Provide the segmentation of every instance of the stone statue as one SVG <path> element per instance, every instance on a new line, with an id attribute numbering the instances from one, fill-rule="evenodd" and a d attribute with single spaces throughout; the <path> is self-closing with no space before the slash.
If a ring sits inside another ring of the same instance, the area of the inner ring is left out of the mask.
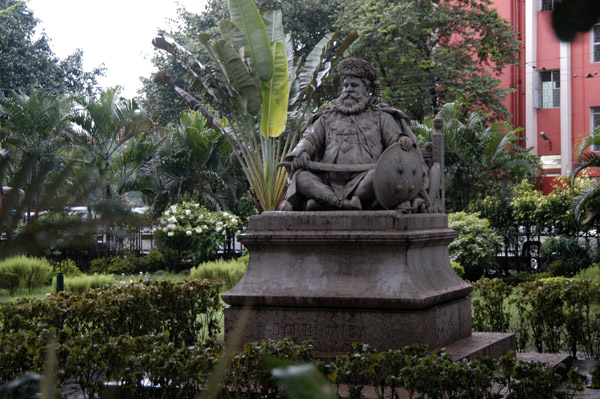
<path id="1" fill-rule="evenodd" d="M 398 209 L 408 213 L 437 212 L 429 196 L 430 181 L 429 168 L 424 161 L 415 136 L 411 129 L 411 123 L 406 114 L 390 106 L 377 103 L 380 84 L 377 78 L 377 70 L 368 62 L 360 59 L 348 58 L 340 62 L 339 69 L 342 76 L 342 91 L 331 107 L 321 109 L 308 120 L 303 129 L 302 138 L 296 146 L 284 159 L 282 165 L 286 166 L 290 179 L 285 201 L 280 209 L 289 211 Z M 439 191 L 440 168 L 438 164 L 435 189 Z"/>

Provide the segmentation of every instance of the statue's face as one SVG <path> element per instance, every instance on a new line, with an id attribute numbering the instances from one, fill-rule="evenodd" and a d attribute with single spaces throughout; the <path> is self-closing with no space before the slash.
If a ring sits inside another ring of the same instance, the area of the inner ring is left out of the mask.
<path id="1" fill-rule="evenodd" d="M 344 106 L 350 107 L 358 103 L 362 99 L 368 98 L 368 91 L 365 85 L 361 79 L 357 77 L 351 76 L 347 76 L 343 78 L 342 87 L 342 92 L 339 98 Z"/>

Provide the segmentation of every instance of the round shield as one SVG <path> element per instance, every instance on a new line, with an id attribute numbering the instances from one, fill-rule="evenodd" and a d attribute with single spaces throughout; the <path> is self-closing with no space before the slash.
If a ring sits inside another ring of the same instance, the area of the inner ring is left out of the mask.
<path id="1" fill-rule="evenodd" d="M 378 160 L 374 175 L 374 189 L 376 197 L 381 204 L 386 209 L 393 209 L 405 201 L 414 199 L 418 194 L 422 187 L 424 174 L 422 157 L 418 148 L 411 147 L 408 151 L 403 150 L 400 144 L 394 144 L 385 150 Z"/>

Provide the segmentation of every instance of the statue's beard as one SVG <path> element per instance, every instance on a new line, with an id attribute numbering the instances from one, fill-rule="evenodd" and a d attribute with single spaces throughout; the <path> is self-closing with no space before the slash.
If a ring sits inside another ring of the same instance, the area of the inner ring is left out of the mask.
<path id="1" fill-rule="evenodd" d="M 370 97 L 367 95 L 353 95 L 349 93 L 342 93 L 338 98 L 333 101 L 334 108 L 338 111 L 347 114 L 353 114 L 364 111 L 367 107 L 369 103 Z"/>

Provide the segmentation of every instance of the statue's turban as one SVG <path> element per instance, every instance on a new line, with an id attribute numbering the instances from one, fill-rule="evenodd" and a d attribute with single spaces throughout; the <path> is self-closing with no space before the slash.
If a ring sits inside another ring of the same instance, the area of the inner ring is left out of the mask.
<path id="1" fill-rule="evenodd" d="M 361 59 L 351 58 L 346 58 L 340 62 L 338 67 L 341 75 L 346 76 L 355 76 L 361 78 L 365 78 L 372 82 L 376 82 L 378 74 L 376 69 L 367 61 Z"/>

